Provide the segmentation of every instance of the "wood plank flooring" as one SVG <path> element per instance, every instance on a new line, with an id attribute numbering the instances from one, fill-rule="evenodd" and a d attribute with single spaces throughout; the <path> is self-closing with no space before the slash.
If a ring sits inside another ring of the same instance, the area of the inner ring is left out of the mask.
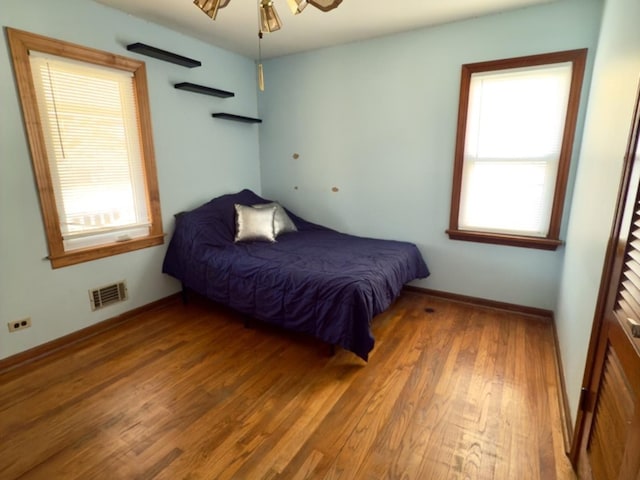
<path id="1" fill-rule="evenodd" d="M 547 320 L 470 306 L 406 291 L 388 311 L 374 319 L 375 348 L 368 363 L 341 349 L 330 358 L 327 347 L 312 339 L 260 325 L 246 330 L 239 315 L 196 297 L 187 307 L 178 304 L 134 317 L 128 323 L 28 365 L 0 374 L 0 479 L 12 479 L 248 479 L 376 479 L 575 479 L 564 453 L 551 323 Z"/>

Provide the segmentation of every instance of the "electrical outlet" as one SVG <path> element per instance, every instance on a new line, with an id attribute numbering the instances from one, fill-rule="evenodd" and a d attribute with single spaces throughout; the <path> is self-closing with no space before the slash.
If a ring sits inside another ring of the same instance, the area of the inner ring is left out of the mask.
<path id="1" fill-rule="evenodd" d="M 19 320 L 13 321 L 8 323 L 8 326 L 9 332 L 14 332 L 18 330 L 22 330 L 31 327 L 31 318 L 27 317 Z"/>

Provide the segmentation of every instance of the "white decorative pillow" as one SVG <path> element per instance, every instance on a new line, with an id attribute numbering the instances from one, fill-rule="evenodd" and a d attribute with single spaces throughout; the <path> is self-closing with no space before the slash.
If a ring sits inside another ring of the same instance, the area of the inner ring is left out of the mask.
<path id="1" fill-rule="evenodd" d="M 270 208 L 275 206 L 276 209 L 274 217 L 274 229 L 276 237 L 283 233 L 292 232 L 296 232 L 297 229 L 294 223 L 288 215 L 285 210 L 280 204 L 276 202 L 270 203 L 253 205 L 253 208 L 259 209 L 263 209 Z"/>
<path id="2" fill-rule="evenodd" d="M 275 205 L 268 208 L 255 208 L 238 204 L 235 204 L 236 218 L 236 229 L 235 242 L 246 241 L 263 241 L 276 242 L 276 237 L 274 227 L 274 218 L 276 210 Z"/>

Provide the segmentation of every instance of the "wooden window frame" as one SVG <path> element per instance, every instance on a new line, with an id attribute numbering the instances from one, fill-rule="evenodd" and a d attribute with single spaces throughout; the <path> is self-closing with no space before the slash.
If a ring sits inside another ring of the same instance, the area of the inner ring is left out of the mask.
<path id="1" fill-rule="evenodd" d="M 453 181 L 449 229 L 445 231 L 450 239 L 550 250 L 555 250 L 563 243 L 559 238 L 571 159 L 587 53 L 587 49 L 572 50 L 475 63 L 462 66 Z M 554 192 L 548 233 L 546 237 L 541 237 L 459 229 L 460 200 L 462 191 L 462 182 L 470 84 L 472 74 L 476 73 L 555 64 L 565 62 L 572 62 L 572 74 L 568 104 Z"/>
<path id="2" fill-rule="evenodd" d="M 31 156 L 49 250 L 49 259 L 53 268 L 63 267 L 140 249 L 163 244 L 164 240 L 157 175 L 153 142 L 145 63 L 137 60 L 7 27 L 7 33 Z M 144 167 L 150 225 L 149 235 L 122 242 L 115 242 L 65 252 L 46 147 L 29 59 L 29 50 L 46 53 L 91 64 L 132 72 L 140 127 L 140 145 Z"/>

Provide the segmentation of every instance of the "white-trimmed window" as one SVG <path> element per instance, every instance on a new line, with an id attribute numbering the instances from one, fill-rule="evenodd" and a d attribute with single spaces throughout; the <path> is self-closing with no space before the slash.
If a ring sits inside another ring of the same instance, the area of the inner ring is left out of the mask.
<path id="1" fill-rule="evenodd" d="M 450 238 L 539 248 L 554 249 L 560 244 L 559 233 L 586 51 L 579 50 L 468 65 L 463 65 L 451 221 L 449 232 Z"/>
<path id="2" fill-rule="evenodd" d="M 63 266 L 162 243 L 163 239 L 146 89 L 146 78 L 142 62 L 19 31 L 8 29 L 37 180 L 49 246 L 49 256 L 54 267 Z"/>

